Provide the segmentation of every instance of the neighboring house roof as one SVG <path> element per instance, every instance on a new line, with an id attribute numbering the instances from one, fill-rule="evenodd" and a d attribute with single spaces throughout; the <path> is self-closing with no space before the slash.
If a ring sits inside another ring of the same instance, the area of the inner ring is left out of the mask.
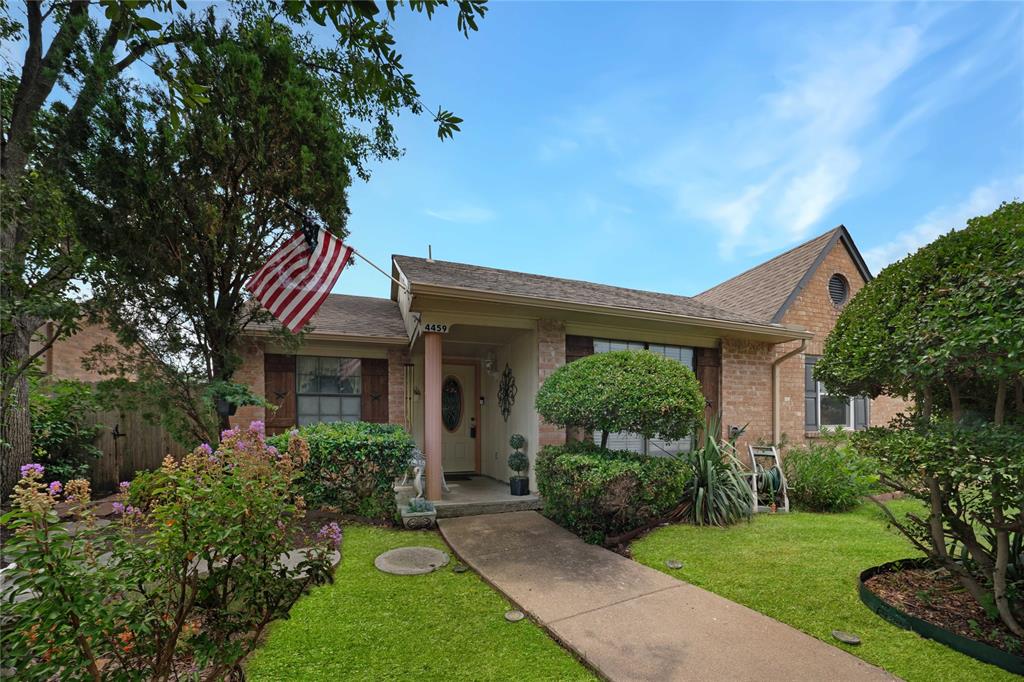
<path id="1" fill-rule="evenodd" d="M 385 298 L 330 294 L 309 323 L 314 327 L 312 334 L 329 334 L 333 336 L 343 336 L 408 340 L 408 334 L 398 304 L 390 299 Z M 279 325 L 275 322 L 253 325 L 248 328 L 258 331 L 267 331 Z"/>
<path id="2" fill-rule="evenodd" d="M 401 255 L 395 255 L 392 260 L 409 281 L 415 293 L 416 285 L 424 285 L 531 298 L 542 301 L 578 304 L 670 314 L 694 318 L 749 324 L 764 324 L 764 320 L 741 312 L 724 309 L 690 297 L 638 290 L 540 275 L 530 274 L 466 264 Z M 393 284 L 393 295 L 398 295 Z"/>
<path id="3" fill-rule="evenodd" d="M 767 322 L 780 323 L 786 311 L 805 286 L 819 265 L 837 242 L 841 242 L 846 248 L 865 281 L 869 281 L 872 277 L 849 233 L 842 224 L 833 229 L 699 294 L 695 298 L 706 304 L 728 309 Z"/>

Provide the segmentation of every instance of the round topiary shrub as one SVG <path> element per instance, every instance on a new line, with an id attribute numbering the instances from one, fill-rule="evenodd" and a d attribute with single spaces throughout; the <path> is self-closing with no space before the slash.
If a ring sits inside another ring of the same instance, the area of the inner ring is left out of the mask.
<path id="1" fill-rule="evenodd" d="M 623 431 L 670 440 L 681 439 L 693 433 L 703 416 L 705 401 L 694 373 L 681 363 L 647 351 L 614 351 L 585 357 L 559 368 L 547 378 L 538 392 L 535 403 L 538 413 L 548 422 L 557 426 L 581 428 L 593 432 L 602 431 L 602 445 L 606 445 L 608 434 Z"/>

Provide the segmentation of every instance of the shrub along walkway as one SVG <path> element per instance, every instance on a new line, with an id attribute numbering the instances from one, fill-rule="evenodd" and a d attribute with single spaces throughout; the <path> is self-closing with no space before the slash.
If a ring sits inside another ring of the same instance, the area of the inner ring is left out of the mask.
<path id="1" fill-rule="evenodd" d="M 459 557 L 601 674 L 612 680 L 680 680 L 684 679 L 777 680 L 892 680 L 889 674 L 795 629 L 735 603 L 599 547 L 590 545 L 535 512 L 517 512 L 438 520 L 443 536 Z"/>

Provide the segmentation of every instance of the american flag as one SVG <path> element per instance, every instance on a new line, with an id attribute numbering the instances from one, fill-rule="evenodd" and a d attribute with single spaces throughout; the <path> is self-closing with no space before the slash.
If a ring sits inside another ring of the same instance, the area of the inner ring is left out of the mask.
<path id="1" fill-rule="evenodd" d="M 310 246 L 301 229 L 288 239 L 244 285 L 262 305 L 292 333 L 298 333 L 312 317 L 326 298 L 352 256 L 353 250 L 336 237 L 321 229 L 314 245 Z"/>

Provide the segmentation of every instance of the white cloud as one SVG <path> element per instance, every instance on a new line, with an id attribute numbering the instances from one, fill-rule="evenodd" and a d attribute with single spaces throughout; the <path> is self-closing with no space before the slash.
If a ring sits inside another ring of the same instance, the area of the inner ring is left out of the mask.
<path id="1" fill-rule="evenodd" d="M 966 199 L 952 206 L 945 206 L 931 212 L 912 228 L 900 234 L 894 239 L 864 251 L 864 258 L 873 273 L 877 273 L 885 266 L 913 252 L 942 235 L 952 230 L 963 228 L 969 218 L 988 214 L 995 210 L 1002 202 L 1018 198 L 1024 198 L 1024 174 L 1013 178 L 1000 180 L 975 188 Z"/>
<path id="2" fill-rule="evenodd" d="M 649 151 L 623 173 L 627 181 L 656 190 L 683 219 L 696 219 L 717 230 L 719 253 L 727 259 L 741 247 L 746 254 L 778 249 L 834 226 L 825 222 L 843 202 L 899 173 L 898 166 L 917 142 L 908 136 L 944 108 L 971 95 L 1005 68 L 1005 41 L 1000 29 L 988 35 L 941 18 L 949 16 L 947 8 L 920 7 L 910 13 L 873 5 L 850 15 L 836 27 L 787 42 L 774 69 L 780 75 L 734 114 L 707 118 L 708 122 L 644 147 Z M 954 69 L 941 69 L 928 58 L 952 46 L 967 54 Z M 790 37 L 804 35 L 788 27 Z"/>
<path id="3" fill-rule="evenodd" d="M 495 212 L 488 208 L 481 206 L 465 204 L 441 209 L 425 209 L 424 214 L 446 222 L 469 224 L 476 224 L 488 222 L 494 220 L 496 216 Z"/>

